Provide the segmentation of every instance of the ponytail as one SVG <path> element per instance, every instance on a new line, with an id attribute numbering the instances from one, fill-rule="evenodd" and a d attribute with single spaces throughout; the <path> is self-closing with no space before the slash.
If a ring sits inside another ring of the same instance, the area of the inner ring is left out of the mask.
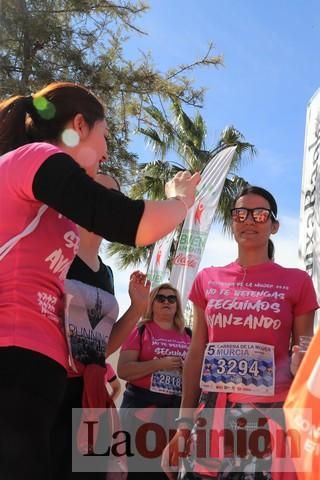
<path id="1" fill-rule="evenodd" d="M 0 102 L 0 155 L 28 143 L 45 141 L 53 143 L 59 141 L 67 123 L 71 120 L 78 114 L 82 114 L 90 129 L 92 128 L 95 122 L 105 118 L 105 114 L 103 104 L 89 90 L 82 86 L 69 82 L 56 82 L 50 84 L 34 94 L 33 96 L 16 96 Z"/>
<path id="2" fill-rule="evenodd" d="M 0 103 L 0 155 L 1 155 L 22 145 L 30 143 L 30 139 L 27 134 L 26 127 L 26 116 L 30 107 L 29 97 L 19 96 L 15 96 Z"/>
<path id="3" fill-rule="evenodd" d="M 275 248 L 273 243 L 271 239 L 268 239 L 268 256 L 269 260 L 274 260 L 275 254 Z"/>

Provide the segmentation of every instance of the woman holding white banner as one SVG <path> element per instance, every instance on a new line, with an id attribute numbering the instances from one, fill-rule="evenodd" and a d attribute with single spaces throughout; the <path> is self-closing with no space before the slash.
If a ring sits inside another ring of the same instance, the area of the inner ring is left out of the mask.
<path id="1" fill-rule="evenodd" d="M 282 267 L 273 261 L 273 248 L 269 237 L 278 232 L 277 205 L 272 195 L 261 187 L 247 186 L 237 198 L 231 211 L 232 230 L 238 246 L 238 259 L 227 266 L 205 268 L 196 277 L 189 297 L 194 305 L 193 339 L 185 362 L 182 401 L 177 433 L 165 451 L 163 464 L 170 478 L 176 478 L 167 465 L 177 465 L 180 455 L 178 444 L 181 439 L 196 446 L 198 454 L 189 465 L 184 461 L 184 466 L 189 472 L 184 475 L 180 473 L 180 478 L 197 479 L 212 477 L 219 479 L 248 480 L 292 479 L 296 477 L 291 462 L 285 462 L 281 452 L 284 445 L 282 407 L 292 380 L 289 351 L 291 337 L 293 344 L 299 344 L 299 336 L 312 335 L 314 312 L 318 307 L 316 296 L 311 278 L 303 270 Z M 197 418 L 198 443 L 193 443 L 190 430 Z M 202 445 L 204 436 L 210 429 L 210 445 Z M 274 444 L 276 433 L 281 440 L 279 445 Z M 202 424 L 203 435 L 198 435 Z M 207 452 L 202 457 L 199 450 Z M 193 411 L 198 404 L 198 413 Z"/>
<path id="2" fill-rule="evenodd" d="M 100 162 L 105 160 L 107 148 L 106 141 L 108 134 L 104 107 L 94 94 L 83 86 L 68 82 L 55 82 L 28 96 L 18 95 L 0 102 L 0 215 L 1 219 L 0 240 L 0 284 L 1 298 L 0 321 L 0 364 L 6 367 L 0 373 L 0 478 L 42 480 L 51 477 L 50 436 L 64 393 L 68 363 L 67 346 L 63 331 L 64 279 L 79 247 L 78 225 L 109 240 L 131 245 L 149 245 L 169 232 L 185 218 L 188 208 L 193 204 L 199 175 L 182 172 L 177 174 L 166 189 L 168 199 L 163 201 L 132 200 L 93 181 Z"/>

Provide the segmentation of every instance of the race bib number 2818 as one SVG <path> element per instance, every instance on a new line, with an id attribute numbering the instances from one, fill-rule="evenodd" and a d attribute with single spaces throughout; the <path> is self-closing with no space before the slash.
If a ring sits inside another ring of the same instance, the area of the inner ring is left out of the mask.
<path id="1" fill-rule="evenodd" d="M 181 395 L 182 387 L 182 377 L 180 371 L 158 371 L 154 372 L 151 378 L 151 391 L 171 395 Z"/>

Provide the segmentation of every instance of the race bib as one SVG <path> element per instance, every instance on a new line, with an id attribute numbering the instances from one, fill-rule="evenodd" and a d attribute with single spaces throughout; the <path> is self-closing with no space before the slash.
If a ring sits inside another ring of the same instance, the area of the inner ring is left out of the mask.
<path id="1" fill-rule="evenodd" d="M 228 342 L 214 342 L 208 344 L 205 352 L 201 375 L 200 386 L 203 390 L 216 392 L 249 394 L 263 396 L 274 396 L 275 367 L 274 356 L 274 347 L 266 344 L 250 342 L 246 343 Z"/>
<path id="2" fill-rule="evenodd" d="M 150 390 L 154 392 L 170 395 L 176 395 L 181 396 L 182 390 L 182 377 L 180 371 L 157 371 L 152 374 L 151 381 L 151 386 Z"/>

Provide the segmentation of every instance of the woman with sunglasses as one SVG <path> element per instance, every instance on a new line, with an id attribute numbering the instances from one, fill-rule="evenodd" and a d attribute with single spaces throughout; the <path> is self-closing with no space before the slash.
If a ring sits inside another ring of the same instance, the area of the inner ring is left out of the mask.
<path id="1" fill-rule="evenodd" d="M 185 328 L 179 293 L 170 283 L 164 283 L 152 290 L 150 294 L 148 309 L 143 320 L 134 330 L 122 347 L 118 364 L 118 376 L 127 381 L 127 384 L 120 410 L 122 425 L 134 435 L 143 420 L 152 420 L 165 428 L 166 419 L 160 416 L 156 419 L 153 415 L 156 409 L 169 409 L 173 416 L 177 414 L 181 399 L 182 380 L 181 376 L 182 372 L 183 362 L 190 344 L 190 331 Z M 129 479 L 137 478 L 141 479 L 144 475 L 149 478 L 146 467 L 145 458 L 133 459 L 129 466 Z M 166 479 L 165 474 L 161 471 L 159 462 L 159 471 L 155 472 L 155 462 L 151 468 L 154 476 L 158 479 Z"/>
<path id="2" fill-rule="evenodd" d="M 281 453 L 272 446 L 270 433 L 276 427 L 281 439 L 282 406 L 293 378 L 290 367 L 290 342 L 297 346 L 300 336 L 312 335 L 314 312 L 318 307 L 316 296 L 311 279 L 306 272 L 295 268 L 285 268 L 273 261 L 274 252 L 270 236 L 276 234 L 279 228 L 276 200 L 269 192 L 259 187 L 247 186 L 235 201 L 231 213 L 232 231 L 238 246 L 238 259 L 225 267 L 209 267 L 199 272 L 194 282 L 189 297 L 194 306 L 193 337 L 184 367 L 182 400 L 177 432 L 163 456 L 163 465 L 176 465 L 178 461 L 178 439 L 190 440 L 190 429 L 194 422 L 194 409 L 198 404 L 198 414 L 205 419 L 206 429 L 223 435 L 223 446 L 212 436 L 205 458 L 195 458 L 188 466 L 191 470 L 185 478 L 192 479 L 213 478 L 231 480 L 262 480 L 295 478 L 294 473 L 289 471 L 292 465 L 278 464 L 284 461 Z M 175 478 L 175 474 L 167 469 L 169 478 Z"/>

